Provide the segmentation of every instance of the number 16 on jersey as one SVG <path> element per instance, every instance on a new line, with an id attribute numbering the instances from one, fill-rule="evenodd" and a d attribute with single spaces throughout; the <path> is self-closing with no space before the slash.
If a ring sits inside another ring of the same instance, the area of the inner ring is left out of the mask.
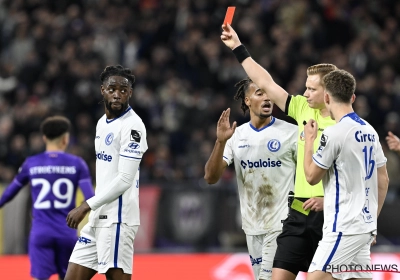
<path id="1" fill-rule="evenodd" d="M 372 159 L 373 151 L 373 146 L 367 147 L 368 146 L 364 146 L 363 150 L 362 150 L 364 154 L 364 163 L 366 175 L 365 180 L 366 180 L 370 179 L 373 173 L 375 165 L 375 160 Z"/>

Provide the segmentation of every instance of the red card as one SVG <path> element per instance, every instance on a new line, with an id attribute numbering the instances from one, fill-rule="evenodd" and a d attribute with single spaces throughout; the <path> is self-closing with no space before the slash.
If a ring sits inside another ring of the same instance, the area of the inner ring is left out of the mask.
<path id="1" fill-rule="evenodd" d="M 227 8 L 227 10 L 224 21 L 224 24 L 228 24 L 230 25 L 232 24 L 233 16 L 234 16 L 235 8 L 234 6 L 231 6 Z"/>

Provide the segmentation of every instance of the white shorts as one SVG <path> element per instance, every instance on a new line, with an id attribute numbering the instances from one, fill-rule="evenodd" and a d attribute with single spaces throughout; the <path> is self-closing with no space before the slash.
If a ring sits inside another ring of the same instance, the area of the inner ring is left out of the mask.
<path id="1" fill-rule="evenodd" d="M 272 269 L 274 257 L 276 252 L 277 246 L 276 240 L 281 231 L 274 232 L 260 235 L 246 235 L 247 245 L 254 274 L 256 280 L 260 279 L 264 279 L 269 280 L 272 276 Z"/>
<path id="2" fill-rule="evenodd" d="M 134 250 L 133 246 L 135 237 L 139 226 L 128 226 L 125 224 L 121 224 L 113 224 L 109 227 L 92 227 L 86 224 L 82 229 L 80 235 L 72 253 L 69 261 L 95 270 L 99 273 L 105 274 L 109 268 L 121 268 L 125 274 L 132 274 L 133 258 L 133 254 Z"/>
<path id="3" fill-rule="evenodd" d="M 367 271 L 371 265 L 370 248 L 371 244 L 374 239 L 374 235 L 371 233 L 352 235 L 342 235 L 342 233 L 333 232 L 325 235 L 319 243 L 308 272 L 318 271 L 323 271 L 331 273 L 333 278 L 339 279 L 360 278 L 372 278 L 372 273 Z"/>

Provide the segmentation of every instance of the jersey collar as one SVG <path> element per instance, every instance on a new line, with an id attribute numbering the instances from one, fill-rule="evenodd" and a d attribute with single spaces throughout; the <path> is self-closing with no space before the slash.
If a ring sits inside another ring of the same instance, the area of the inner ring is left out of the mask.
<path id="1" fill-rule="evenodd" d="M 345 117 L 349 117 L 350 118 L 356 122 L 362 125 L 366 125 L 366 123 L 354 112 L 352 112 L 342 117 L 339 122 L 345 118 Z"/>
<path id="2" fill-rule="evenodd" d="M 275 118 L 272 116 L 271 115 L 271 120 L 269 124 L 259 129 L 255 128 L 251 123 L 250 121 L 249 123 L 250 127 L 257 132 L 259 132 L 267 128 L 272 125 L 275 121 Z"/>
<path id="3" fill-rule="evenodd" d="M 106 118 L 106 122 L 107 124 L 113 122 L 113 121 L 118 119 L 125 115 L 128 111 L 132 109 L 129 105 L 128 107 L 121 115 L 116 118 L 110 120 Z"/>

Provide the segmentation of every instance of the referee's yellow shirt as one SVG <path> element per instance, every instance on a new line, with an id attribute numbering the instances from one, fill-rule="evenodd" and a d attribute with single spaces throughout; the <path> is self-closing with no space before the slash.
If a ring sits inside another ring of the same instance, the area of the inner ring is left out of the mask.
<path id="1" fill-rule="evenodd" d="M 316 139 L 314 142 L 314 153 L 318 148 L 321 135 L 325 128 L 333 125 L 336 123 L 330 116 L 322 117 L 319 110 L 317 109 L 310 108 L 305 97 L 300 95 L 296 96 L 289 96 L 289 104 L 286 108 L 286 114 L 296 120 L 298 124 L 298 138 L 297 161 L 295 187 L 295 197 L 304 198 L 309 198 L 319 196 L 324 196 L 322 181 L 312 187 L 306 180 L 303 164 L 304 160 L 304 147 L 305 143 L 304 138 L 304 126 L 303 121 L 307 122 L 311 119 L 314 119 L 318 125 L 318 134 Z"/>

